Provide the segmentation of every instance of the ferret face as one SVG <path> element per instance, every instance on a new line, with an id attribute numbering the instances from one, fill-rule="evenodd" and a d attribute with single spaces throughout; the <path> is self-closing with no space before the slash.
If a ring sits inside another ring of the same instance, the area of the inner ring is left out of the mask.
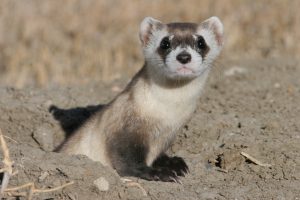
<path id="1" fill-rule="evenodd" d="M 158 74 L 165 78 L 177 80 L 184 79 L 192 79 L 201 75 L 211 64 L 218 55 L 223 45 L 223 26 L 220 20 L 216 17 L 212 17 L 205 21 L 199 24 L 193 23 L 174 23 L 164 24 L 159 21 L 149 17 L 148 17 L 143 20 L 140 29 L 140 36 L 147 65 L 149 65 L 150 69 L 153 73 Z"/>

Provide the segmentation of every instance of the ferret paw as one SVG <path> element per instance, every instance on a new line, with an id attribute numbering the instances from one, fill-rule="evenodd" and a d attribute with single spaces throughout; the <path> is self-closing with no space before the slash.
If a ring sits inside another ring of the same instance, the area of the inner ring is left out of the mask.
<path id="1" fill-rule="evenodd" d="M 176 173 L 177 176 L 185 176 L 188 172 L 189 174 L 189 169 L 187 165 L 184 160 L 180 157 L 174 156 L 176 157 L 172 157 L 164 156 L 154 162 L 153 167 L 162 167 L 167 168 L 172 171 Z"/>
<path id="2" fill-rule="evenodd" d="M 149 175 L 151 176 L 149 178 L 152 180 L 159 181 L 170 182 L 174 182 L 182 184 L 176 172 L 167 168 L 153 168 L 153 169 Z"/>
<path id="3" fill-rule="evenodd" d="M 187 165 L 183 159 L 183 158 L 175 156 L 175 157 L 170 158 L 169 169 L 174 170 L 177 174 L 179 176 L 185 176 L 188 172 L 189 174 L 189 169 Z"/>

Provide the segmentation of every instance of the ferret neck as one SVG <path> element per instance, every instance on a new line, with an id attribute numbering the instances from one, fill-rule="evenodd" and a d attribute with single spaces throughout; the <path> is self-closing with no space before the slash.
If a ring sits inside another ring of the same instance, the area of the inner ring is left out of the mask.
<path id="1" fill-rule="evenodd" d="M 199 98 L 202 90 L 205 84 L 208 74 L 210 70 L 208 69 L 204 71 L 201 75 L 193 79 L 185 80 L 169 80 L 163 77 L 158 74 L 154 74 L 151 70 L 147 69 L 149 66 L 145 66 L 144 73 L 146 74 L 146 78 L 145 78 L 148 90 L 152 94 L 153 98 L 157 98 L 158 101 L 167 102 L 171 103 L 172 102 L 176 103 L 177 102 L 192 102 Z"/>
<path id="2" fill-rule="evenodd" d="M 200 89 L 205 82 L 208 74 L 210 70 L 210 68 L 208 68 L 199 76 L 192 79 L 169 79 L 161 74 L 150 69 L 152 67 L 146 63 L 141 71 L 143 71 L 144 76 L 149 85 L 153 85 L 156 87 L 160 87 L 163 89 L 178 89 L 188 87 L 195 84 L 199 84 L 200 81 Z"/>

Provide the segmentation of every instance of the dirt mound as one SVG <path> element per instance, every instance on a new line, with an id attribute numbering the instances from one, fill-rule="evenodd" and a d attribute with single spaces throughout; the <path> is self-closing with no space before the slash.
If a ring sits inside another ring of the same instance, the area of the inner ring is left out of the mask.
<path id="1" fill-rule="evenodd" d="M 191 173 L 186 177 L 181 179 L 183 184 L 156 182 L 151 182 L 130 177 L 144 188 L 147 193 L 145 197 L 142 189 L 131 183 L 124 183 L 114 171 L 103 167 L 100 163 L 92 161 L 84 156 L 72 156 L 51 152 L 63 141 L 64 137 L 92 114 L 98 107 L 98 103 L 105 103 L 115 95 L 116 88 L 124 88 L 126 81 L 122 81 L 108 85 L 94 85 L 65 88 L 34 89 L 30 88 L 19 90 L 12 88 L 0 88 L 0 126 L 10 149 L 11 157 L 15 162 L 14 167 L 19 172 L 12 177 L 9 183 L 9 187 L 17 186 L 34 181 L 36 188 L 46 189 L 60 186 L 74 180 L 74 184 L 53 192 L 34 194 L 34 199 L 173 199 L 295 199 L 300 198 L 299 186 L 300 182 L 300 109 L 299 105 L 300 93 L 300 66 L 299 61 L 290 59 L 270 59 L 268 60 L 243 60 L 222 62 L 223 67 L 214 70 L 211 74 L 207 86 L 195 115 L 179 134 L 169 153 L 184 157 L 190 167 Z M 257 165 L 250 159 L 243 156 L 240 152 L 245 152 L 263 163 L 269 163 L 270 167 Z M 18 199 L 12 197 L 8 199 Z"/>

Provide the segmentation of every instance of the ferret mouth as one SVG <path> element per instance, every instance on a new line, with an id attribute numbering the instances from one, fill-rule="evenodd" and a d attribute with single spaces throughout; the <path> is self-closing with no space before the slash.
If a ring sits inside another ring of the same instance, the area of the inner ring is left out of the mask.
<path id="1" fill-rule="evenodd" d="M 178 68 L 177 67 L 176 72 L 177 74 L 188 75 L 190 75 L 195 73 L 194 70 L 191 69 L 191 68 L 184 66 L 182 66 Z"/>
<path id="2" fill-rule="evenodd" d="M 169 77 L 175 79 L 191 79 L 196 77 L 197 76 L 197 72 L 193 69 L 189 68 L 191 67 L 183 66 L 181 66 L 177 68 L 171 71 L 173 72 L 169 73 Z"/>
<path id="3" fill-rule="evenodd" d="M 176 69 L 177 74 L 178 73 L 183 74 L 193 74 L 194 72 L 191 68 L 184 66 L 182 66 Z"/>

